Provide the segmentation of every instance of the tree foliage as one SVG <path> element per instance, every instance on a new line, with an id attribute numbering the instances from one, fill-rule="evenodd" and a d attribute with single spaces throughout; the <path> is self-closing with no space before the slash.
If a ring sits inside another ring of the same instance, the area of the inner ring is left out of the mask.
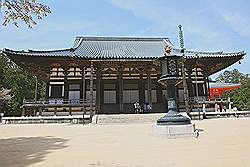
<path id="1" fill-rule="evenodd" d="M 235 107 L 236 107 L 240 110 L 249 110 L 250 108 L 250 76 L 247 74 L 240 73 L 237 69 L 235 69 L 231 71 L 225 71 L 222 75 L 221 73 L 217 79 L 216 77 L 216 81 L 227 83 L 230 83 L 241 84 L 241 87 L 238 89 L 227 92 L 224 93 L 224 96 L 231 97 Z"/>
<path id="2" fill-rule="evenodd" d="M 226 83 L 232 83 L 237 84 L 245 82 L 248 77 L 248 75 L 246 74 L 241 73 L 236 69 L 235 69 L 231 71 L 227 71 L 227 70 L 225 71 L 216 78 L 216 81 Z"/>
<path id="3" fill-rule="evenodd" d="M 41 3 L 37 2 L 37 0 L 0 0 L 0 10 L 5 12 L 4 13 L 3 25 L 6 26 L 10 23 L 14 24 L 17 28 L 18 26 L 18 21 L 20 21 L 24 23 L 30 28 L 31 28 L 38 23 L 37 22 L 36 20 L 39 20 L 45 17 L 49 14 L 51 13 L 50 7 Z"/>
<path id="4" fill-rule="evenodd" d="M 10 89 L 11 91 L 10 93 L 11 97 L 12 97 L 8 106 L 3 107 L 0 109 L 5 111 L 5 115 L 19 115 L 22 113 L 21 112 L 20 108 L 23 103 L 23 99 L 34 99 L 35 89 L 35 78 L 30 74 L 25 71 L 14 63 L 9 60 L 6 56 L 2 55 L 0 55 L 0 86 L 1 88 Z M 39 80 L 38 89 L 38 98 L 44 98 L 45 96 L 45 90 L 46 85 L 43 81 Z"/>

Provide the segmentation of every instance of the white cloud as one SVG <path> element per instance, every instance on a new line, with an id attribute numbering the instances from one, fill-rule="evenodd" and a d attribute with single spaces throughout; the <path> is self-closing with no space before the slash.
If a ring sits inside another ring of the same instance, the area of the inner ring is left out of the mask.
<path id="1" fill-rule="evenodd" d="M 235 32 L 236 32 L 243 37 L 247 37 L 250 38 L 250 18 L 242 15 L 238 13 L 239 14 L 234 13 L 236 14 L 232 14 L 224 15 L 223 17 L 228 23 Z"/>
<path id="2" fill-rule="evenodd" d="M 113 5 L 125 10 L 130 11 L 134 16 L 143 18 L 152 22 L 152 26 L 147 28 L 141 32 L 151 31 L 149 32 L 152 33 L 161 31 L 167 34 L 176 34 L 176 38 L 178 38 L 178 24 L 183 24 L 184 36 L 186 38 L 194 38 L 199 41 L 199 45 L 205 45 L 200 48 L 209 48 L 215 41 L 224 45 L 227 45 L 227 38 L 224 38 L 222 33 L 214 26 L 210 23 L 207 17 L 208 12 L 212 14 L 208 15 L 213 18 L 213 12 L 211 13 L 211 7 L 207 5 L 203 4 L 199 7 L 192 7 L 196 5 L 189 4 L 189 6 L 180 2 L 164 1 L 132 0 L 109 0 L 107 1 L 113 4 Z M 196 48 L 196 46 L 191 46 L 188 44 L 186 45 L 192 48 Z"/>
<path id="3" fill-rule="evenodd" d="M 236 0 L 238 1 L 232 0 L 224 0 L 216 1 L 216 3 L 213 2 L 215 1 L 210 0 L 211 7 L 213 12 L 217 14 L 221 20 L 221 23 L 224 27 L 233 31 L 242 37 L 250 38 L 250 20 L 249 5 L 250 5 L 249 1 L 241 0 Z"/>
<path id="4" fill-rule="evenodd" d="M 0 31 L 0 36 L 4 39 L 8 38 L 9 40 L 6 42 L 0 42 L 0 48 L 8 47 L 18 49 L 34 48 L 39 49 L 67 48 L 71 46 L 76 35 L 82 35 L 82 33 L 90 32 L 96 27 L 100 24 L 97 22 L 67 21 L 64 22 L 40 22 L 40 24 L 35 27 L 31 29 L 20 27 L 21 28 L 9 27 L 5 28 Z M 61 42 L 57 42 L 66 39 L 68 41 Z M 36 40 L 38 42 L 32 42 Z"/>

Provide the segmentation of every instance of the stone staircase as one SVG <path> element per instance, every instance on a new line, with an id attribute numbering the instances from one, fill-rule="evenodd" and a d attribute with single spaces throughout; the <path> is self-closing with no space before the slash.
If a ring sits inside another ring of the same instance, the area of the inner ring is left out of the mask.
<path id="1" fill-rule="evenodd" d="M 119 124 L 136 123 L 150 123 L 157 122 L 155 121 L 166 114 L 164 113 L 157 113 L 153 114 L 113 114 L 103 115 L 105 114 L 98 115 L 94 115 L 92 121 L 92 123 L 103 124 Z"/>

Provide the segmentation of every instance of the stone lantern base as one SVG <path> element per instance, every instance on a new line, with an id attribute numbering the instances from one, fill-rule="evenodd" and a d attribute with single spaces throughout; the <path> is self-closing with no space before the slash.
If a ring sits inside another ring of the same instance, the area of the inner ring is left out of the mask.
<path id="1" fill-rule="evenodd" d="M 195 129 L 195 124 L 187 124 L 185 125 L 158 125 L 154 126 L 153 131 L 154 134 L 161 137 L 174 138 L 182 138 L 191 137 L 195 137 L 197 138 L 199 134 L 197 129 Z"/>
<path id="2" fill-rule="evenodd" d="M 155 135 L 170 138 L 179 138 L 194 137 L 198 137 L 198 131 L 195 127 L 195 124 L 191 123 L 191 119 L 189 117 L 186 113 L 181 113 L 177 112 L 174 110 L 170 110 L 165 116 L 157 120 L 157 124 L 153 129 Z"/>

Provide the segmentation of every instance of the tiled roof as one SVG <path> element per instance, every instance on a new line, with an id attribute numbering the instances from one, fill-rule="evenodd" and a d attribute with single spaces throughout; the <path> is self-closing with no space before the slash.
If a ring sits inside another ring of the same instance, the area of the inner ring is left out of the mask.
<path id="1" fill-rule="evenodd" d="M 214 52 L 206 52 L 194 51 L 186 50 L 184 51 L 185 55 L 184 53 L 185 58 L 192 59 L 199 58 L 212 57 L 210 58 L 214 57 L 212 58 L 219 57 L 229 57 L 236 56 L 245 55 L 245 52 L 243 51 L 239 52 L 227 53 L 222 52 L 224 51 Z M 172 54 L 175 55 L 182 56 L 183 54 L 180 49 L 173 49 Z"/>
<path id="2" fill-rule="evenodd" d="M 150 58 L 155 58 L 162 57 L 164 54 L 164 48 L 165 46 L 170 44 L 167 39 L 161 38 L 112 38 L 114 37 L 106 38 L 97 38 L 99 37 L 91 38 L 83 38 L 85 37 L 81 38 L 80 39 L 79 43 L 74 52 L 74 54 L 78 57 L 85 56 L 83 57 L 90 58 L 95 58 L 99 59 L 105 58 L 118 59 L 129 58 L 133 59 Z"/>
<path id="3" fill-rule="evenodd" d="M 32 50 L 24 51 L 17 51 L 8 49 L 4 49 L 3 52 L 9 54 L 17 55 L 26 56 L 45 56 L 43 57 L 52 56 L 68 56 L 72 55 L 72 53 L 70 49 L 59 50 L 49 51 L 36 51 Z"/>
<path id="4" fill-rule="evenodd" d="M 77 37 L 72 48 L 68 49 L 48 51 L 36 51 L 32 50 L 24 51 L 17 51 L 6 49 L 5 48 L 3 52 L 7 54 L 27 56 L 43 56 L 52 57 L 50 56 L 59 57 L 71 57 L 91 59 L 156 59 L 164 56 L 164 50 L 165 46 L 170 45 L 173 47 L 171 43 L 168 38 L 142 38 L 120 37 Z M 190 59 L 194 58 L 213 57 L 226 57 L 231 56 L 244 55 L 244 52 L 231 53 L 215 52 L 198 52 L 185 50 L 185 57 Z M 172 55 L 183 56 L 179 49 L 173 48 L 171 53 Z"/>

